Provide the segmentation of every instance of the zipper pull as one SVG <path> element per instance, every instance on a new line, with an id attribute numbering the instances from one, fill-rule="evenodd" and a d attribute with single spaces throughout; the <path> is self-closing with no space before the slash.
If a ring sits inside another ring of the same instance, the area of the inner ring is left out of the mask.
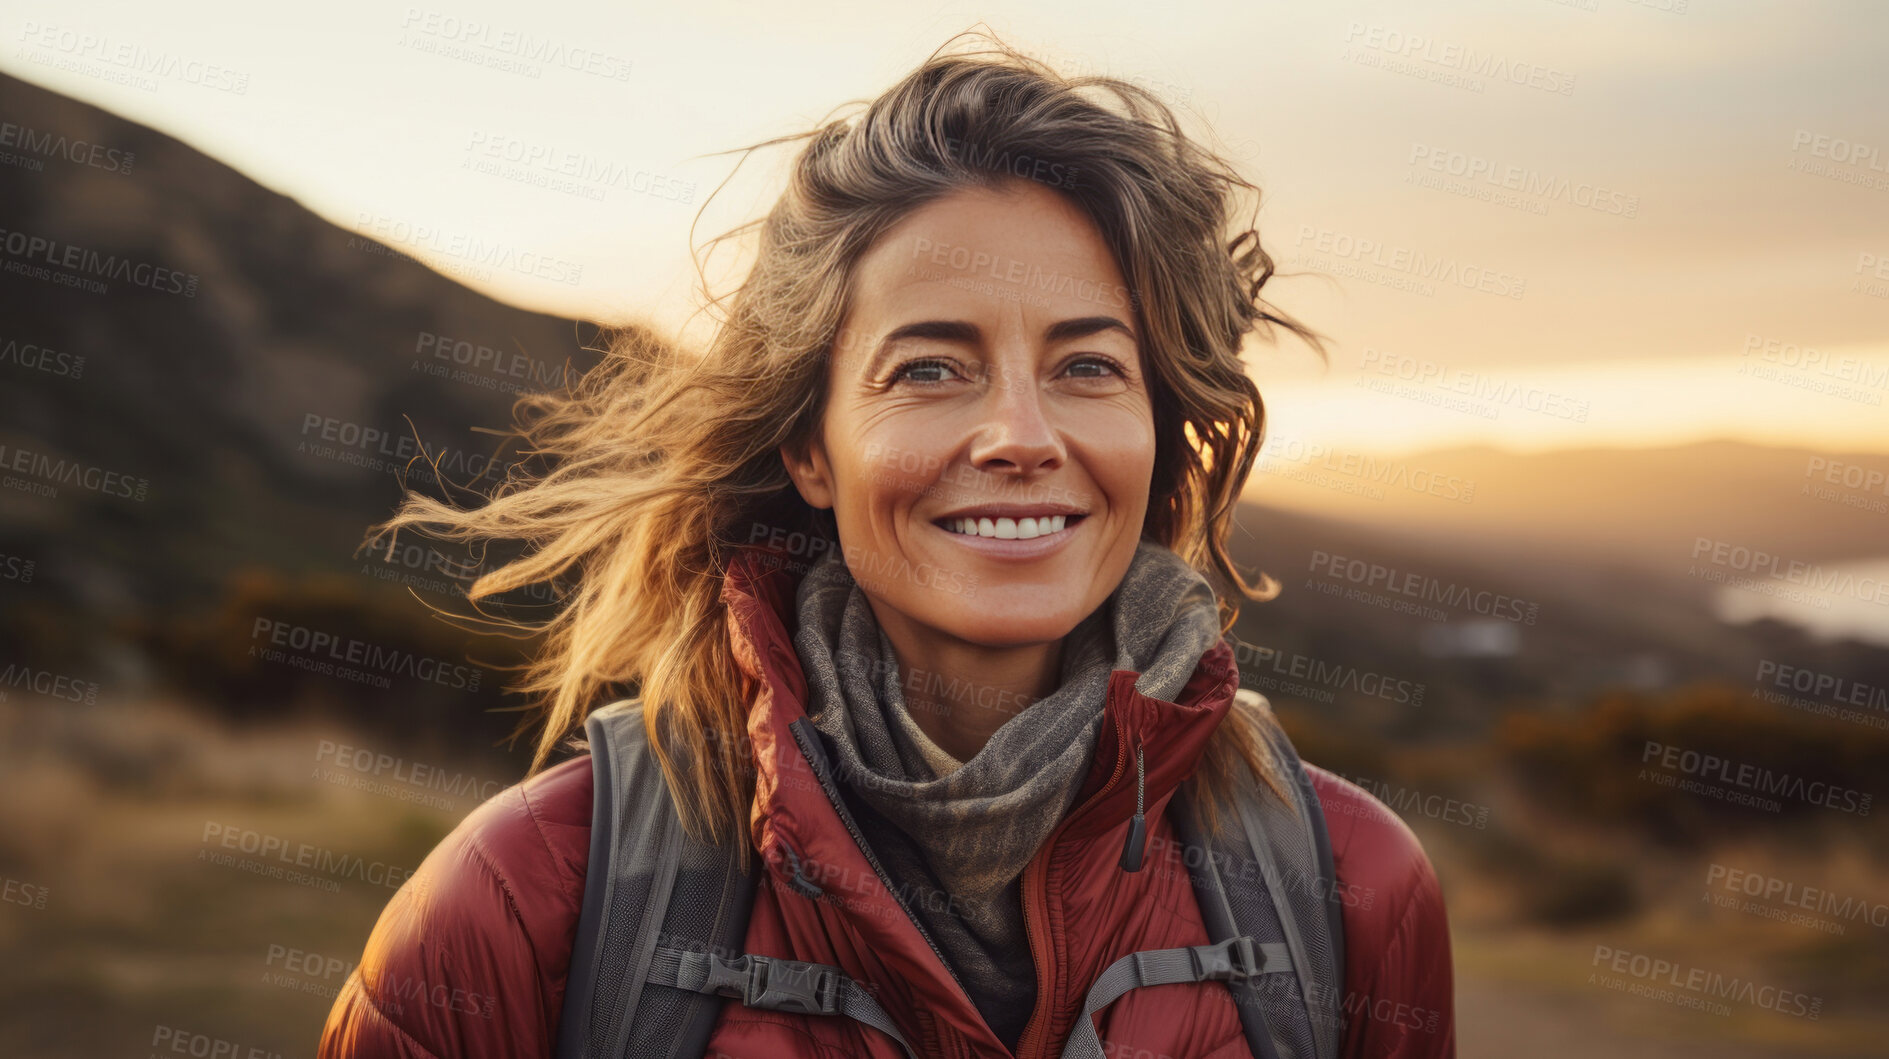
<path id="1" fill-rule="evenodd" d="M 1141 866 L 1146 840 L 1144 808 L 1145 777 L 1142 747 L 1138 739 L 1136 751 L 1137 778 L 1136 783 L 1136 810 L 1131 820 L 1120 862 L 1121 869 L 1128 872 L 1138 872 Z"/>

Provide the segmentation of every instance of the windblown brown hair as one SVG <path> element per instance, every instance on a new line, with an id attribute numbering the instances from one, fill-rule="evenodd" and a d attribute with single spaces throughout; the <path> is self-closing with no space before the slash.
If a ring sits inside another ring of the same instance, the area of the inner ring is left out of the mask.
<path id="1" fill-rule="evenodd" d="M 719 237 L 755 236 L 756 258 L 737 289 L 710 302 L 718 328 L 701 356 L 634 326 L 608 330 L 601 363 L 563 391 L 520 398 L 514 433 L 543 463 L 539 470 L 515 469 L 482 505 L 467 509 L 411 493 L 393 517 L 370 531 L 369 544 L 407 528 L 470 544 L 509 540 L 524 547 L 521 556 L 478 577 L 468 593 L 474 602 L 551 580 L 567 587 L 551 618 L 518 626 L 543 638 L 516 688 L 534 703 L 520 734 L 540 723 L 531 771 L 538 772 L 591 711 L 633 686 L 646 704 L 646 724 L 686 828 L 701 839 L 749 846 L 745 833 L 755 785 L 745 729 L 752 697 L 733 661 L 721 588 L 732 558 L 762 525 L 836 537 L 830 513 L 812 510 L 794 490 L 778 450 L 806 445 L 822 422 L 829 351 L 839 335 L 852 267 L 880 235 L 911 211 L 955 190 L 1019 180 L 1018 159 L 1093 219 L 1131 290 L 1150 368 L 1157 451 L 1144 533 L 1246 599 L 1271 600 L 1280 588 L 1267 574 L 1251 586 L 1236 571 L 1226 546 L 1235 508 L 1263 441 L 1264 405 L 1240 358 L 1243 337 L 1284 327 L 1324 354 L 1321 338 L 1260 298 L 1275 268 L 1254 227 L 1260 193 L 1222 158 L 1185 135 L 1171 109 L 1147 90 L 1112 76 L 1068 77 L 981 32 L 959 35 L 874 101 L 805 133 L 756 144 L 745 151 L 806 139 L 784 191 L 765 217 Z M 1215 829 L 1241 762 L 1278 794 L 1282 775 L 1263 737 L 1271 712 L 1245 701 L 1220 726 L 1199 771 L 1205 825 Z M 1232 628 L 1240 604 L 1219 592 L 1223 632 Z M 1246 199 L 1254 212 L 1236 225 L 1235 211 Z"/>

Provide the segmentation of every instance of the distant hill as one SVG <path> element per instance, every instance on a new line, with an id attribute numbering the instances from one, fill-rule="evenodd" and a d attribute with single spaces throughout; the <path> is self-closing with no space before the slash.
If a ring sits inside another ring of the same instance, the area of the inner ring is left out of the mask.
<path id="1" fill-rule="evenodd" d="M 1656 574 L 1683 574 L 1696 538 L 1722 539 L 1807 562 L 1889 557 L 1889 453 L 1834 454 L 1807 449 L 1768 447 L 1735 440 L 1714 440 L 1660 448 L 1594 448 L 1522 454 L 1487 446 L 1441 449 L 1385 461 L 1384 481 L 1402 469 L 1407 480 L 1425 484 L 1435 477 L 1475 484 L 1469 501 L 1459 501 L 1404 487 L 1383 487 L 1381 499 L 1366 499 L 1283 475 L 1256 474 L 1252 491 L 1276 503 L 1350 519 L 1393 519 L 1411 534 L 1481 549 L 1524 552 L 1543 545 Z M 1367 472 L 1331 474 L 1336 482 L 1366 481 Z"/>
<path id="2" fill-rule="evenodd" d="M 130 640 L 224 605 L 239 582 L 261 570 L 292 580 L 324 574 L 348 578 L 363 596 L 397 598 L 414 629 L 435 627 L 399 588 L 378 589 L 351 556 L 365 526 L 389 512 L 399 495 L 393 472 L 411 458 L 413 429 L 433 452 L 445 451 L 449 478 L 474 478 L 496 442 L 473 428 L 506 426 L 516 390 L 556 381 L 568 360 L 580 369 L 593 363 L 594 328 L 501 304 L 375 242 L 359 238 L 174 138 L 13 78 L 0 76 L 0 113 L 25 132 L 0 171 L 0 227 L 45 242 L 64 269 L 6 243 L 0 257 L 0 440 L 13 473 L 0 493 L 0 554 L 33 563 L 31 583 L 1 583 L 0 659 L 80 671 L 123 690 L 149 669 Z"/>
<path id="3" fill-rule="evenodd" d="M 468 698 L 405 684 L 378 692 L 250 659 L 257 619 L 334 627 L 413 651 L 464 658 L 468 638 L 427 614 L 453 587 L 417 565 L 377 566 L 353 555 L 364 528 L 393 509 L 415 429 L 458 481 L 477 476 L 495 440 L 475 430 L 507 425 L 515 390 L 540 388 L 593 363 L 594 327 L 502 305 L 382 246 L 338 228 L 202 153 L 157 132 L 11 78 L 0 77 L 0 113 L 28 133 L 0 167 L 0 227 L 38 241 L 28 253 L 0 244 L 0 463 L 10 469 L 0 495 L 0 664 L 79 675 L 116 695 L 169 686 L 231 714 L 273 709 L 283 701 L 336 701 L 397 728 L 419 716 L 466 717 Z M 1882 650 L 1816 645 L 1776 622 L 1731 629 L 1711 617 L 1706 583 L 1685 576 L 1685 554 L 1695 536 L 1714 535 L 1808 559 L 1881 554 L 1888 517 L 1798 495 L 1809 453 L 1715 443 L 1649 452 L 1591 451 L 1520 457 L 1482 448 L 1432 453 L 1411 462 L 1476 483 L 1469 504 L 1394 488 L 1381 500 L 1347 500 L 1262 468 L 1231 545 L 1249 578 L 1264 569 L 1284 584 L 1278 600 L 1246 606 L 1238 629 L 1245 679 L 1283 705 L 1410 737 L 1482 727 L 1503 709 L 1564 704 L 1612 682 L 1654 686 L 1705 674 L 1745 680 L 1755 658 L 1777 656 L 1887 683 Z M 470 702 L 481 709 L 504 703 L 493 679 Z"/>
<path id="4" fill-rule="evenodd" d="M 1523 455 L 1485 446 L 1433 451 L 1380 462 L 1261 466 L 1248 492 L 1270 502 L 1244 505 L 1234 553 L 1248 570 L 1263 569 L 1285 583 L 1276 602 L 1248 606 L 1238 631 L 1244 638 L 1445 688 L 1439 709 L 1394 709 L 1365 695 L 1336 696 L 1339 712 L 1351 720 L 1365 715 L 1404 730 L 1474 727 L 1502 708 L 1572 700 L 1610 685 L 1659 686 L 1714 677 L 1747 687 L 1761 658 L 1874 680 L 1889 679 L 1889 650 L 1849 640 L 1821 644 L 1793 626 L 1769 620 L 1731 627 L 1715 617 L 1717 583 L 1696 575 L 1693 554 L 1701 538 L 1771 553 L 1808 564 L 1889 557 L 1889 517 L 1881 484 L 1844 486 L 1846 468 L 1863 475 L 1889 472 L 1889 455 L 1836 455 L 1723 440 L 1648 450 L 1592 449 Z M 1392 608 L 1426 588 L 1494 605 L 1505 598 L 1536 606 L 1533 624 L 1479 614 L 1469 605 L 1433 607 L 1425 617 Z M 1334 576 L 1335 560 L 1314 567 L 1318 552 L 1377 565 L 1407 591 L 1394 593 Z M 1450 499 L 1389 482 L 1474 484 L 1467 501 Z M 1368 603 L 1325 594 L 1334 584 L 1370 597 Z"/>

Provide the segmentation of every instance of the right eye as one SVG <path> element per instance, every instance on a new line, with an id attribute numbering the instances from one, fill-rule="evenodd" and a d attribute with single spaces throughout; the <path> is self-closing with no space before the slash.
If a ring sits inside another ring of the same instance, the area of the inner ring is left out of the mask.
<path id="1" fill-rule="evenodd" d="M 941 377 L 915 377 L 915 373 L 946 372 L 957 374 L 957 369 L 951 362 L 938 358 L 921 358 L 901 364 L 891 377 L 892 383 L 907 379 L 922 385 L 935 385 L 949 380 Z"/>

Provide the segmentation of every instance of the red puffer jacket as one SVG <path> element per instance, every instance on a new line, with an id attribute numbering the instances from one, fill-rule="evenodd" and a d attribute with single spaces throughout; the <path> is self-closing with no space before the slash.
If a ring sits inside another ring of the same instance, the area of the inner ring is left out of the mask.
<path id="1" fill-rule="evenodd" d="M 1091 983 L 1112 961 L 1134 951 L 1209 943 L 1165 807 L 1232 704 L 1238 676 L 1228 644 L 1208 651 L 1175 703 L 1140 695 L 1128 670 L 1111 675 L 1094 763 L 1076 803 L 1026 868 L 1021 891 L 1038 973 L 1037 1008 L 1014 1053 L 997 1037 L 875 872 L 819 787 L 784 774 L 778 764 L 797 752 L 787 725 L 803 713 L 808 691 L 790 639 L 795 578 L 775 559 L 753 549 L 739 556 L 723 587 L 736 659 L 757 690 L 748 726 L 759 776 L 750 832 L 765 864 L 746 935 L 746 952 L 838 965 L 871 989 L 919 1054 L 962 1059 L 1051 1059 L 1061 1052 Z M 552 1054 L 585 881 L 593 791 L 589 758 L 581 755 L 507 790 L 474 810 L 389 902 L 331 1012 L 318 1052 L 323 1059 L 376 1056 L 522 1059 Z M 1450 936 L 1431 864 L 1411 831 L 1370 794 L 1309 765 L 1329 828 L 1344 909 L 1346 1057 L 1454 1056 Z M 1123 1059 L 1252 1059 L 1227 985 L 1209 981 L 1133 989 L 1096 1016 L 1106 1055 Z M 723 1059 L 904 1059 L 893 1039 L 852 1019 L 751 1009 L 729 1000 L 715 1025 L 707 1054 Z M 1117 863 L 1134 805 L 1132 746 L 1146 746 L 1147 859 L 1139 872 L 1125 873 Z M 817 864 L 827 894 L 814 900 L 792 889 L 785 848 L 799 864 Z"/>

